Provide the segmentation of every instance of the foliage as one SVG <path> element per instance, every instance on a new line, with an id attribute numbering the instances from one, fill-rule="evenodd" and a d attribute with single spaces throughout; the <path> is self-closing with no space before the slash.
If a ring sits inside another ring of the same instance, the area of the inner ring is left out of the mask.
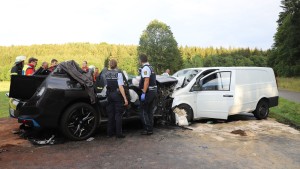
<path id="1" fill-rule="evenodd" d="M 100 69 L 104 68 L 104 65 L 108 66 L 108 59 L 115 58 L 118 62 L 118 67 L 126 71 L 130 74 L 136 75 L 138 67 L 137 68 L 138 58 L 137 46 L 131 45 L 118 45 L 103 43 L 98 44 L 82 43 L 69 43 L 67 44 L 49 44 L 25 46 L 0 46 L 0 81 L 5 81 L 10 80 L 10 70 L 13 65 L 15 57 L 19 55 L 24 55 L 28 58 L 33 55 L 39 59 L 38 66 L 44 61 L 49 61 L 53 58 L 57 59 L 60 62 L 68 60 L 74 60 L 81 64 L 83 60 L 87 60 L 89 65 L 94 65 Z M 183 68 L 209 66 L 267 66 L 266 62 L 268 53 L 269 52 L 256 49 L 242 48 L 225 48 L 221 47 L 217 48 L 210 47 L 206 48 L 196 47 L 181 46 L 178 48 L 181 55 L 181 59 L 179 59 L 182 64 Z M 163 69 L 167 68 L 168 64 L 172 64 L 176 61 L 170 61 L 161 63 L 166 66 Z M 174 68 L 170 71 L 175 72 L 180 68 Z"/>
<path id="2" fill-rule="evenodd" d="M 38 66 L 44 61 L 48 61 L 49 62 L 54 58 L 60 62 L 68 60 L 74 60 L 81 64 L 84 60 L 88 61 L 88 65 L 94 65 L 100 69 L 104 68 L 105 60 L 113 58 L 119 62 L 118 66 L 122 69 L 126 70 L 129 74 L 136 74 L 137 57 L 137 53 L 136 46 L 132 45 L 113 45 L 105 43 L 96 44 L 84 43 L 69 43 L 60 45 L 56 44 L 30 45 L 32 46 L 11 46 L 7 47 L 3 46 L 0 46 L 0 81 L 6 80 L 10 80 L 10 70 L 14 63 L 15 57 L 19 55 L 23 55 L 27 56 L 27 59 L 32 56 L 33 56 L 39 59 Z"/>
<path id="3" fill-rule="evenodd" d="M 271 54 L 270 55 L 268 63 L 275 69 L 276 73 L 280 76 L 300 76 L 300 18 L 300 0 L 283 0 L 281 1 L 283 12 L 280 12 L 278 22 L 277 20 L 278 26 L 277 31 L 274 37 L 274 42 Z"/>
<path id="4" fill-rule="evenodd" d="M 178 45 L 169 26 L 168 26 L 164 23 L 157 20 L 152 20 L 147 27 L 143 32 L 140 38 L 138 49 L 138 53 L 145 53 L 149 58 L 149 60 L 153 66 L 157 73 L 162 73 L 166 69 L 177 70 L 181 68 L 182 68 L 182 60 L 180 52 L 178 48 Z"/>
<path id="5" fill-rule="evenodd" d="M 299 129 L 300 129 L 300 104 L 281 98 L 279 98 L 279 105 L 276 107 L 271 108 L 270 113 L 270 117 L 272 117 L 279 121 L 280 122 L 288 124 L 294 126 Z"/>
<path id="6" fill-rule="evenodd" d="M 287 77 L 277 77 L 277 82 L 279 90 L 280 89 L 288 90 L 291 91 L 300 92 L 300 77 L 291 77 L 293 78 Z"/>
<path id="7" fill-rule="evenodd" d="M 4 94 L 8 92 L 6 92 L 0 91 L 0 118 L 4 117 L 8 117 L 9 116 L 8 107 L 8 102 L 9 98 Z"/>
<path id="8" fill-rule="evenodd" d="M 9 98 L 5 95 L 9 90 L 9 87 L 10 83 L 6 81 L 7 82 L 0 82 L 0 118 L 3 117 L 7 117 L 9 116 L 8 111 L 8 102 Z"/>

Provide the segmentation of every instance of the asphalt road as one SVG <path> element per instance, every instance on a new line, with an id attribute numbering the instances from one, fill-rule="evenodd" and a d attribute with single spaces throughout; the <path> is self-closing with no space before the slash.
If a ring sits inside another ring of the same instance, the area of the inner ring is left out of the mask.
<path id="1" fill-rule="evenodd" d="M 122 169 L 149 168 L 165 169 L 199 168 L 228 168 L 232 169 L 237 168 L 270 168 L 274 169 L 281 168 L 298 169 L 300 165 L 300 132 L 290 127 L 277 122 L 271 119 L 267 120 L 257 120 L 251 115 L 232 116 L 227 122 L 217 121 L 203 121 L 194 123 L 187 129 L 174 126 L 165 126 L 159 125 L 155 127 L 153 136 L 142 136 L 138 133 L 141 131 L 141 124 L 136 120 L 128 122 L 124 126 L 126 137 L 125 139 L 105 138 L 105 127 L 100 128 L 92 141 L 85 141 L 75 142 L 69 141 L 62 144 L 39 146 L 35 146 L 11 133 L 11 129 L 16 127 L 16 122 L 9 119 L 0 119 L 0 168 L 60 168 L 64 169 L 73 168 L 118 168 Z"/>
<path id="2" fill-rule="evenodd" d="M 278 93 L 279 91 L 279 96 L 284 98 L 295 102 L 300 103 L 300 92 L 295 92 L 284 90 L 279 90 Z"/>

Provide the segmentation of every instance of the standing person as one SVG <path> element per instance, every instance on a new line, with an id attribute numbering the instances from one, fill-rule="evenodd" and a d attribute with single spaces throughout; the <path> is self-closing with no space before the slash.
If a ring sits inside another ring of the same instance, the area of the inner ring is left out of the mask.
<path id="1" fill-rule="evenodd" d="M 99 69 L 96 67 L 95 67 L 93 75 L 93 79 L 95 83 L 96 81 L 96 80 L 99 75 Z"/>
<path id="2" fill-rule="evenodd" d="M 41 66 L 35 73 L 36 76 L 36 74 L 41 75 L 49 75 L 51 73 L 49 69 L 48 68 L 48 62 L 43 62 Z"/>
<path id="3" fill-rule="evenodd" d="M 28 76 L 34 75 L 32 74 L 35 72 L 35 68 L 37 64 L 38 61 L 39 60 L 33 57 L 31 57 L 30 59 L 29 57 L 28 64 L 23 67 L 23 69 L 22 74 Z"/>
<path id="4" fill-rule="evenodd" d="M 169 76 L 170 74 L 170 69 L 166 69 L 166 71 L 161 75 L 165 76 Z"/>
<path id="5" fill-rule="evenodd" d="M 143 135 L 149 135 L 153 134 L 153 117 L 155 100 L 157 95 L 156 76 L 156 75 L 153 68 L 148 62 L 147 56 L 145 54 L 141 54 L 139 57 L 140 63 L 142 65 L 141 72 L 141 79 L 139 84 L 139 88 L 142 90 L 142 94 L 140 99 L 141 103 L 141 119 L 143 123 L 144 129 L 144 131 L 140 133 Z"/>
<path id="6" fill-rule="evenodd" d="M 127 106 L 128 102 L 125 94 L 123 77 L 121 72 L 117 69 L 117 61 L 113 59 L 111 59 L 109 63 L 110 68 L 111 69 L 107 71 L 105 75 L 107 83 L 107 89 L 108 103 L 109 103 L 106 109 L 107 109 L 108 118 L 107 131 L 108 137 L 112 137 L 115 133 L 117 138 L 125 138 L 125 135 L 123 135 L 122 130 L 122 115 L 125 110 L 125 106 Z"/>
<path id="7" fill-rule="evenodd" d="M 83 61 L 82 66 L 82 70 L 86 72 L 90 71 L 89 70 L 89 69 L 87 65 L 87 61 Z"/>
<path id="8" fill-rule="evenodd" d="M 24 66 L 24 61 L 26 60 L 26 56 L 17 56 L 15 60 L 15 64 L 12 68 L 11 71 L 11 75 L 22 75 L 22 71 Z"/>
<path id="9" fill-rule="evenodd" d="M 51 64 L 49 68 L 47 69 L 51 72 L 53 72 L 56 67 L 57 67 L 58 63 L 59 62 L 55 59 L 52 59 L 51 62 Z"/>

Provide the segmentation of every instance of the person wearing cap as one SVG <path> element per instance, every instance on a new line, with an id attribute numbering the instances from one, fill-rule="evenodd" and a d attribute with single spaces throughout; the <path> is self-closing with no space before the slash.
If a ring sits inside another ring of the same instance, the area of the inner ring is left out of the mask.
<path id="1" fill-rule="evenodd" d="M 24 61 L 26 58 L 26 56 L 17 56 L 15 60 L 15 64 L 12 68 L 11 71 L 11 75 L 22 75 L 22 70 L 24 66 Z"/>
<path id="2" fill-rule="evenodd" d="M 22 74 L 27 76 L 31 76 L 35 71 L 35 68 L 37 64 L 38 59 L 37 59 L 33 57 L 31 57 L 30 59 L 29 57 L 28 64 L 23 67 L 23 69 Z"/>

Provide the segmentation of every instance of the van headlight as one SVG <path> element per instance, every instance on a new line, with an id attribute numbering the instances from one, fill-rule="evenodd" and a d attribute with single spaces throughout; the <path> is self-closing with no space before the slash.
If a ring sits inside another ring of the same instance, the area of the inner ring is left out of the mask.
<path id="1" fill-rule="evenodd" d="M 42 96 L 45 91 L 45 87 L 42 87 L 38 93 L 37 94 L 38 97 Z"/>

